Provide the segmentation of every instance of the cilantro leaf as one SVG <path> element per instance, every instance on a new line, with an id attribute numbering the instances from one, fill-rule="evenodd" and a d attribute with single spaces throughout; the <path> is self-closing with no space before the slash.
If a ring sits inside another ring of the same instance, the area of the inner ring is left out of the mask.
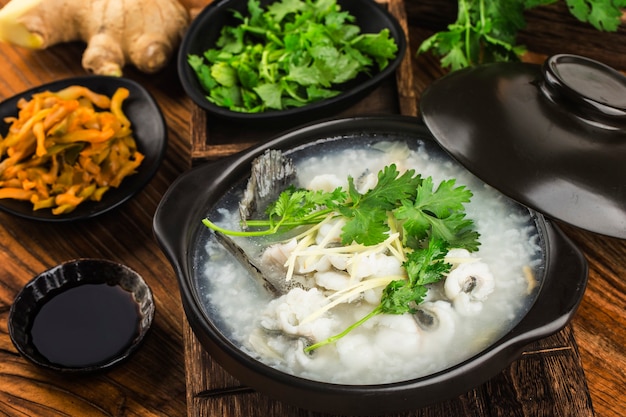
<path id="1" fill-rule="evenodd" d="M 421 303 L 426 295 L 428 290 L 427 285 L 439 282 L 450 269 L 451 265 L 443 261 L 444 257 L 448 250 L 448 244 L 444 240 L 436 239 L 432 239 L 429 243 L 428 247 L 424 249 L 419 249 L 408 254 L 407 260 L 403 265 L 407 271 L 408 276 L 408 280 L 403 281 L 399 280 L 393 281 L 384 289 L 381 300 L 382 312 L 389 314 L 403 314 L 408 312 L 415 313 L 415 306 Z"/>
<path id="2" fill-rule="evenodd" d="M 220 103 L 220 105 L 231 107 L 236 107 L 241 106 L 242 101 L 242 97 L 241 92 L 239 88 L 235 86 L 230 87 L 226 87 L 221 85 L 218 85 L 212 89 L 210 94 L 206 99 L 215 103 Z"/>
<path id="3" fill-rule="evenodd" d="M 306 88 L 306 93 L 309 98 L 314 101 L 321 100 L 321 99 L 330 98 L 340 94 L 339 90 L 334 90 L 313 85 L 311 85 Z"/>
<path id="4" fill-rule="evenodd" d="M 525 46 L 516 44 L 517 33 L 527 25 L 523 15 L 526 10 L 554 3 L 559 0 L 506 0 L 498 1 L 476 0 L 458 0 L 458 12 L 456 21 L 448 25 L 446 29 L 435 33 L 422 42 L 418 48 L 417 54 L 430 52 L 439 57 L 441 66 L 453 71 L 466 67 L 490 62 L 509 61 L 517 61 L 525 51 Z M 626 5 L 626 0 L 565 0 L 571 14 L 579 20 L 590 24 L 599 30 L 616 31 L 621 22 L 622 10 Z"/>
<path id="5" fill-rule="evenodd" d="M 369 212 L 366 210 L 348 210 L 340 209 L 341 213 L 345 215 L 344 213 L 348 214 L 350 219 L 343 227 L 341 236 L 342 240 L 342 244 L 346 245 L 355 242 L 368 246 L 374 245 L 385 240 L 388 234 L 389 228 L 386 224 L 387 216 L 385 211 L 380 210 L 376 210 Z"/>
<path id="6" fill-rule="evenodd" d="M 231 54 L 237 54 L 244 50 L 244 32 L 243 28 L 239 27 L 232 27 L 226 26 L 221 30 L 221 35 L 215 45 L 220 49 L 215 49 L 214 51 L 219 53 L 219 52 Z"/>
<path id="7" fill-rule="evenodd" d="M 418 285 L 423 286 L 440 281 L 444 275 L 450 271 L 451 265 L 443 261 L 444 258 L 450 247 L 448 242 L 442 239 L 431 239 L 427 248 L 415 250 L 407 255 L 407 260 L 403 265 L 407 271 L 408 277 L 408 282 L 413 286 Z"/>
<path id="8" fill-rule="evenodd" d="M 342 230 L 342 244 L 348 244 L 352 241 L 366 245 L 372 245 L 384 241 L 386 234 L 389 230 L 389 226 L 386 222 L 388 217 L 387 212 L 393 210 L 400 201 L 411 198 L 415 195 L 418 185 L 421 181 L 421 176 L 415 174 L 415 170 L 407 170 L 401 176 L 394 163 L 383 168 L 378 174 L 378 181 L 376 186 L 362 194 L 357 190 L 352 177 L 348 178 L 349 189 L 348 191 L 352 204 L 339 208 L 341 214 L 349 220 Z"/>
<path id="9" fill-rule="evenodd" d="M 395 207 L 398 201 L 411 198 L 416 194 L 416 191 L 421 182 L 421 175 L 415 175 L 415 170 L 408 170 L 400 175 L 395 164 L 392 164 L 383 168 L 378 174 L 378 180 L 376 186 L 361 195 L 354 186 L 354 182 L 352 178 L 349 179 L 350 189 L 350 195 L 353 201 L 355 207 L 372 208 L 377 207 L 383 210 L 389 210 Z"/>
<path id="10" fill-rule="evenodd" d="M 321 207 L 336 208 L 340 204 L 344 204 L 347 198 L 347 194 L 343 191 L 341 187 L 339 187 L 330 192 L 326 192 L 321 190 L 311 191 L 307 192 L 306 197 L 306 203 L 309 208 L 309 211 L 312 211 Z"/>
<path id="11" fill-rule="evenodd" d="M 267 108 L 274 109 L 282 109 L 282 102 L 281 98 L 283 89 L 280 84 L 270 83 L 264 83 L 252 88 L 258 95 L 262 100 L 264 104 Z"/>
<path id="12" fill-rule="evenodd" d="M 237 77 L 236 70 L 232 67 L 223 62 L 218 62 L 211 67 L 211 77 L 215 80 L 220 84 L 226 87 L 232 87 L 236 85 L 237 81 Z"/>
<path id="13" fill-rule="evenodd" d="M 218 87 L 219 85 L 215 79 L 211 75 L 211 68 L 207 65 L 206 65 L 201 57 L 195 55 L 191 55 L 187 58 L 190 65 L 195 70 L 197 74 L 200 74 L 199 80 L 202 86 L 206 91 L 210 91 L 213 89 Z"/>
<path id="14" fill-rule="evenodd" d="M 622 10 L 626 5 L 626 1 L 622 0 L 565 0 L 572 15 L 583 22 L 588 22 L 597 29 L 603 31 L 616 31 L 621 23 Z"/>
<path id="15" fill-rule="evenodd" d="M 428 289 L 423 286 L 412 286 L 406 281 L 397 280 L 393 281 L 384 288 L 381 299 L 380 307 L 381 313 L 397 315 L 414 312 L 414 305 L 419 304 L 427 294 Z"/>
<path id="16" fill-rule="evenodd" d="M 384 29 L 379 34 L 364 34 L 359 36 L 356 40 L 351 43 L 353 47 L 373 57 L 376 61 L 380 70 L 382 70 L 388 65 L 389 61 L 395 57 L 398 49 L 397 46 L 390 37 L 390 33 L 388 29 Z"/>
<path id="17" fill-rule="evenodd" d="M 427 239 L 442 239 L 447 242 L 453 247 L 465 248 L 469 250 L 477 250 L 478 233 L 473 230 L 473 222 L 465 217 L 464 204 L 469 202 L 472 196 L 472 192 L 464 186 L 455 187 L 455 180 L 442 181 L 435 190 L 432 178 L 429 177 L 423 180 L 417 191 L 416 197 L 413 201 L 404 199 L 401 204 L 394 212 L 395 217 L 403 221 L 402 225 L 404 232 L 405 243 L 412 247 L 416 247 L 423 241 Z"/>
<path id="18" fill-rule="evenodd" d="M 265 212 L 267 219 L 253 220 L 246 220 L 245 227 L 259 227 L 265 229 L 252 231 L 235 231 L 223 229 L 204 218 L 203 223 L 208 227 L 226 234 L 244 236 L 255 236 L 268 235 L 288 230 L 299 226 L 318 223 L 338 206 L 345 203 L 348 195 L 340 188 L 327 192 L 319 190 L 315 191 L 299 189 L 292 186 L 284 190 L 275 201 L 268 205 Z"/>
<path id="19" fill-rule="evenodd" d="M 259 0 L 249 0 L 248 2 L 249 24 L 253 26 L 260 26 L 260 27 L 264 25 L 264 11 L 261 5 Z M 247 19 L 243 16 L 235 11 L 235 17 L 237 17 L 244 22 Z"/>
<path id="20" fill-rule="evenodd" d="M 452 212 L 464 209 L 462 204 L 470 202 L 472 194 L 465 186 L 455 187 L 455 180 L 453 179 L 441 182 L 435 191 L 432 177 L 427 177 L 418 188 L 415 205 L 439 218 L 443 218 L 448 217 Z"/>
<path id="21" fill-rule="evenodd" d="M 279 23 L 289 14 L 301 12 L 306 9 L 306 4 L 300 0 L 282 0 L 268 5 L 267 10 L 270 16 L 272 16 L 275 22 Z"/>
<path id="22" fill-rule="evenodd" d="M 299 190 L 291 187 L 280 194 L 277 200 L 267 208 L 266 212 L 270 219 L 274 216 L 278 216 L 282 218 L 293 217 L 301 217 L 307 214 L 312 208 L 306 204 L 306 200 L 307 190 Z"/>
<path id="23" fill-rule="evenodd" d="M 245 89 L 253 89 L 259 85 L 259 78 L 257 73 L 251 68 L 246 64 L 241 64 L 236 68 L 238 80 Z"/>

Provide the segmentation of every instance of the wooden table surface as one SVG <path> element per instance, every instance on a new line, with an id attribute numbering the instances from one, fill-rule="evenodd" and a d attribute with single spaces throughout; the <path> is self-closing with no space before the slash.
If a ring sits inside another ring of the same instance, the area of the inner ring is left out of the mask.
<path id="1" fill-rule="evenodd" d="M 183 315 L 175 274 L 153 238 L 152 217 L 162 195 L 175 178 L 190 166 L 190 148 L 189 123 L 193 104 L 183 93 L 173 63 L 157 75 L 145 75 L 131 68 L 125 68 L 125 76 L 141 83 L 152 93 L 163 110 L 168 126 L 169 142 L 165 159 L 155 177 L 141 193 L 118 209 L 95 219 L 69 224 L 47 224 L 22 219 L 0 212 L 0 416 L 186 416 L 186 405 L 183 330 Z M 156 304 L 156 314 L 152 329 L 141 348 L 128 362 L 105 373 L 78 377 L 63 376 L 36 368 L 19 355 L 10 340 L 7 328 L 9 309 L 16 294 L 33 276 L 61 262 L 80 257 L 104 258 L 124 263 L 143 275 L 153 291 Z M 626 411 L 626 258 L 626 241 L 598 235 L 563 225 L 565 231 L 584 252 L 589 262 L 589 283 L 582 303 L 572 323 L 596 415 L 603 417 L 622 417 Z M 85 75 L 79 63 L 83 45 L 77 43 L 53 47 L 45 51 L 32 51 L 0 44 L 0 100 L 40 84 L 71 76 Z M 423 17 L 418 6 L 409 6 L 409 24 L 421 24 Z M 418 58 L 415 63 L 416 71 L 428 71 Z M 420 35 L 412 36 L 412 46 L 419 45 Z M 422 91 L 426 83 L 416 87 Z"/>

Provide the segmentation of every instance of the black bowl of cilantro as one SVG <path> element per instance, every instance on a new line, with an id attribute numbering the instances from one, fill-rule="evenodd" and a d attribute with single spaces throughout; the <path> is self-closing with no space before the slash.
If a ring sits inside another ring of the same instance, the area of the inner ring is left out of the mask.
<path id="1" fill-rule="evenodd" d="M 328 116 L 357 102 L 395 72 L 405 54 L 407 46 L 403 30 L 398 22 L 384 7 L 372 0 L 226 0 L 212 2 L 197 17 L 190 26 L 181 44 L 178 57 L 178 72 L 184 90 L 197 105 L 214 115 L 231 120 L 268 122 L 283 121 L 300 122 Z"/>

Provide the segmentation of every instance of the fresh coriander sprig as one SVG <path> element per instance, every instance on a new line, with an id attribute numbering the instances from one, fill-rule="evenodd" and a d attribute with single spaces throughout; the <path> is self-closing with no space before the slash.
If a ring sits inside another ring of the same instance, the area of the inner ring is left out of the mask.
<path id="1" fill-rule="evenodd" d="M 404 280 L 392 280 L 383 290 L 380 304 L 369 313 L 339 333 L 321 341 L 310 345 L 304 348 L 305 352 L 309 352 L 337 341 L 375 316 L 382 314 L 396 314 L 415 313 L 417 305 L 422 302 L 428 291 L 428 285 L 439 281 L 450 270 L 451 265 L 443 260 L 448 248 L 447 242 L 439 239 L 431 239 L 427 248 L 411 252 L 408 259 L 404 264 L 408 278 Z"/>
<path id="2" fill-rule="evenodd" d="M 453 246 L 477 250 L 479 234 L 473 228 L 473 221 L 465 217 L 464 204 L 470 201 L 473 193 L 464 186 L 455 186 L 455 180 L 442 181 L 436 189 L 431 177 L 423 178 L 412 169 L 400 174 L 394 163 L 379 171 L 376 186 L 362 193 L 358 191 L 353 178 L 348 176 L 348 192 L 339 187 L 331 192 L 290 188 L 283 191 L 275 202 L 271 203 L 266 210 L 266 219 L 245 220 L 245 228 L 257 230 L 227 230 L 206 219 L 202 222 L 208 227 L 228 235 L 247 236 L 264 236 L 286 231 L 297 227 L 319 223 L 330 214 L 341 215 L 346 219 L 341 236 L 342 244 L 346 245 L 354 242 L 368 246 L 378 244 L 386 239 L 391 228 L 403 231 L 403 245 L 413 250 L 418 248 L 431 238 L 440 238 Z"/>
<path id="3" fill-rule="evenodd" d="M 440 57 L 441 66 L 453 70 L 489 62 L 516 61 L 526 50 L 524 46 L 516 44 L 516 37 L 519 31 L 527 25 L 524 16 L 525 10 L 555 3 L 559 0 L 514 0 L 498 1 L 476 0 L 458 0 L 458 12 L 456 21 L 448 25 L 447 29 L 436 33 L 422 42 L 418 49 L 418 54 L 429 51 Z M 626 5 L 626 0 L 608 0 L 604 1 L 580 0 L 565 0 L 571 14 L 579 20 L 590 24 L 600 31 L 616 31 L 621 22 L 622 11 Z"/>
<path id="4" fill-rule="evenodd" d="M 414 200 L 402 200 L 401 206 L 394 210 L 395 217 L 402 222 L 404 241 L 405 246 L 414 247 L 426 239 L 440 239 L 448 243 L 451 247 L 464 248 L 473 251 L 478 250 L 478 234 L 473 228 L 473 221 L 465 217 L 464 204 L 471 202 L 472 193 L 464 186 L 456 186 L 453 179 L 441 182 L 435 190 L 431 177 L 424 179 L 418 190 Z"/>
<path id="5" fill-rule="evenodd" d="M 406 272 L 406 279 L 383 279 L 381 287 L 385 285 L 380 304 L 365 316 L 338 334 L 304 348 L 308 352 L 337 341 L 373 317 L 382 314 L 397 314 L 414 313 L 416 306 L 422 302 L 428 290 L 428 285 L 440 281 L 452 266 L 443 260 L 449 248 L 453 247 L 476 251 L 479 245 L 479 236 L 471 219 L 466 218 L 464 205 L 470 201 L 473 193 L 464 186 L 457 186 L 454 179 L 443 181 L 435 188 L 432 177 L 423 178 L 413 170 L 408 170 L 401 174 L 394 163 L 379 171 L 377 185 L 362 193 L 357 188 L 353 178 L 348 176 L 348 191 L 338 188 L 331 192 L 305 190 L 288 187 L 266 210 L 267 219 L 246 220 L 247 227 L 261 230 L 225 230 L 206 219 L 202 220 L 206 226 L 223 233 L 241 236 L 259 236 L 279 233 L 299 226 L 314 225 L 328 220 L 329 216 L 343 216 L 346 222 L 342 229 L 341 238 L 343 245 L 358 244 L 366 247 L 380 244 L 388 239 L 391 233 L 402 236 L 403 266 Z"/>
<path id="6" fill-rule="evenodd" d="M 246 230 L 239 230 L 225 229 L 206 218 L 202 220 L 203 224 L 211 229 L 228 235 L 248 237 L 271 235 L 301 226 L 310 225 L 319 223 L 340 204 L 344 204 L 348 195 L 339 188 L 331 192 L 302 190 L 292 186 L 281 192 L 277 200 L 270 204 L 265 211 L 266 219 L 246 220 L 244 224 Z M 257 230 L 247 230 L 253 227 Z"/>

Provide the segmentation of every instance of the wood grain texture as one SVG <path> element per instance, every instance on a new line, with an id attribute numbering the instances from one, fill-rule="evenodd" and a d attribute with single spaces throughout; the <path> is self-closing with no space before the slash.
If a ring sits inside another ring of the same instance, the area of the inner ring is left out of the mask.
<path id="1" fill-rule="evenodd" d="M 564 230 L 583 251 L 589 263 L 589 281 L 583 300 L 573 321 L 585 373 L 597 415 L 603 417 L 620 417 L 626 415 L 626 333 L 626 241 L 598 235 L 569 226 L 563 225 Z"/>
<path id="2" fill-rule="evenodd" d="M 126 76 L 144 85 L 153 95 L 163 110 L 168 127 L 169 141 L 166 157 L 155 177 L 139 195 L 116 211 L 86 222 L 64 225 L 52 225 L 26 221 L 0 212 L 0 416 L 186 416 L 187 410 L 186 377 L 193 380 L 201 377 L 190 370 L 185 374 L 185 352 L 183 314 L 174 273 L 152 237 L 152 216 L 162 195 L 175 178 L 190 166 L 191 150 L 189 126 L 194 106 L 183 94 L 173 63 L 160 73 L 148 76 L 126 68 Z M 7 321 L 10 305 L 21 287 L 36 274 L 63 261 L 86 256 L 110 259 L 122 262 L 141 273 L 153 290 L 157 307 L 154 325 L 140 350 L 123 365 L 102 374 L 79 377 L 64 377 L 35 368 L 17 353 L 8 336 Z M 626 241 L 608 238 L 565 226 L 565 231 L 583 250 L 590 264 L 590 278 L 586 294 L 571 327 L 576 340 L 596 415 L 602 417 L 621 417 L 625 415 L 626 357 Z M 75 75 L 84 75 L 80 60 L 84 44 L 75 43 L 52 47 L 45 51 L 30 51 L 0 43 L 0 100 L 40 84 Z M 606 57 L 605 62 L 624 60 L 626 40 L 623 30 L 608 43 L 602 33 L 587 33 L 572 46 L 571 32 L 581 30 L 577 23 L 571 31 L 562 23 L 568 19 L 550 8 L 545 17 L 528 15 L 529 28 L 538 27 L 537 34 L 550 33 L 551 38 L 525 31 L 526 44 L 537 52 L 545 54 L 579 46 L 585 54 Z M 470 393 L 458 400 L 466 416 L 488 407 L 501 415 L 521 415 L 514 406 L 532 407 L 533 401 L 543 401 L 555 385 L 564 388 L 573 399 L 587 403 L 577 384 L 584 379 L 579 374 L 567 380 L 528 379 L 516 389 L 520 393 L 512 400 L 499 400 L 496 394 L 487 402 Z M 412 48 L 416 47 L 430 29 L 449 21 L 446 10 L 454 16 L 453 4 L 436 0 L 409 1 L 406 6 Z M 413 70 L 417 73 L 415 90 L 420 93 L 441 71 L 433 61 L 411 55 Z M 548 366 L 552 361 L 572 354 L 572 350 L 562 352 L 557 349 L 551 357 L 524 357 L 514 365 L 516 372 Z M 577 416 L 573 410 L 558 410 L 548 407 L 536 414 L 544 416 Z M 273 404 L 263 417 L 279 416 Z M 491 389 L 497 393 L 504 385 L 496 381 Z M 221 409 L 211 411 L 215 417 L 227 416 Z M 438 415 L 453 416 L 448 408 Z"/>

